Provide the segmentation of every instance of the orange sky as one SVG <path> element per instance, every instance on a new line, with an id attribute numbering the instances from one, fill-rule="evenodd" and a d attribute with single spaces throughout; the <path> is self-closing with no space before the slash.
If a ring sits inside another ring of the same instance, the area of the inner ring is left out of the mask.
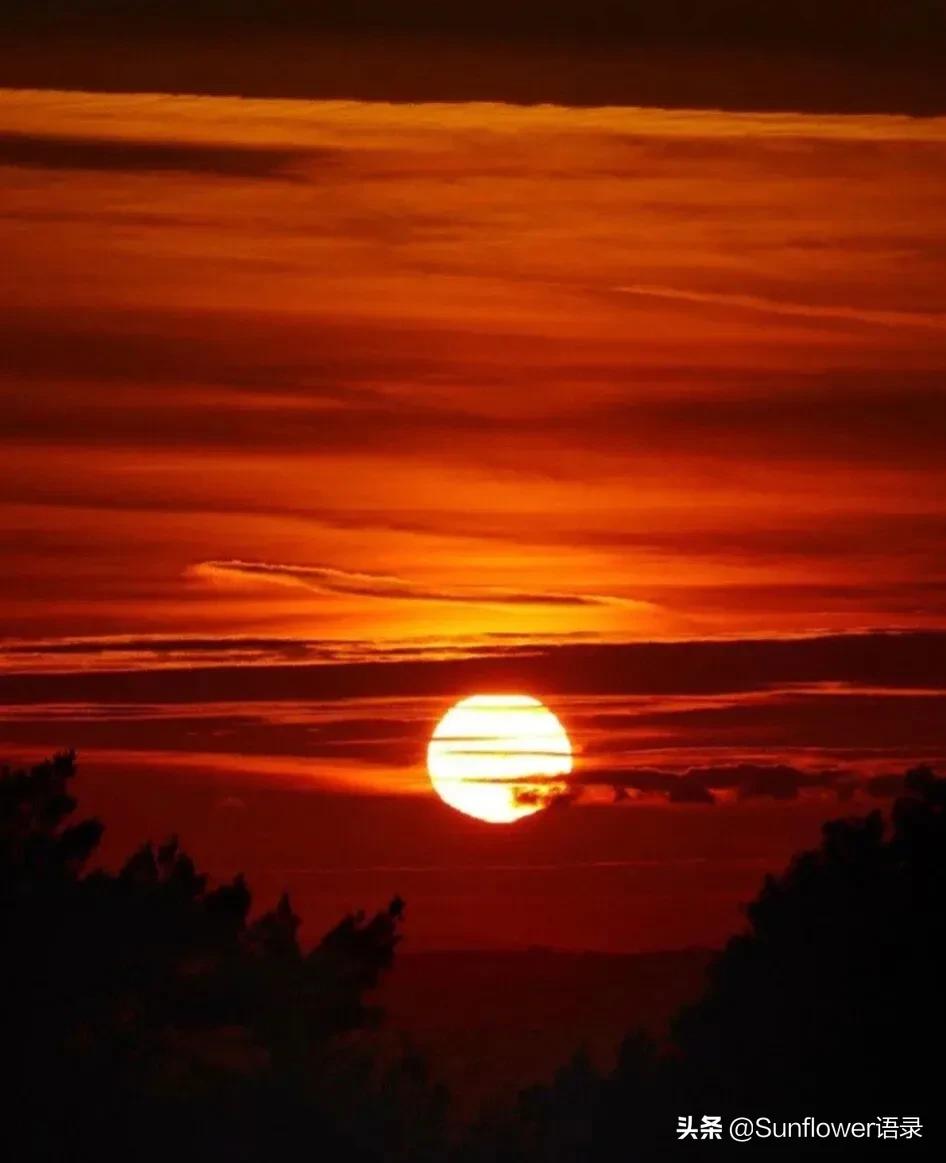
<path id="1" fill-rule="evenodd" d="M 610 804 L 628 793 L 668 819 L 663 867 L 686 917 L 698 916 L 679 862 L 697 858 L 685 836 L 714 836 L 704 805 L 667 805 L 662 776 L 703 769 L 721 808 L 779 835 L 745 856 L 753 878 L 767 853 L 788 853 L 847 792 L 914 759 L 940 758 L 946 600 L 943 371 L 946 364 L 946 119 L 468 105 L 410 105 L 9 91 L 0 94 L 0 387 L 3 470 L 0 480 L 0 749 L 12 758 L 75 743 L 88 758 L 94 804 L 118 816 L 121 838 L 144 822 L 163 827 L 162 786 L 222 873 L 238 858 L 218 837 L 220 804 L 268 789 L 389 797 L 403 838 L 405 803 L 428 802 L 418 751 L 448 699 L 495 677 L 555 699 L 580 747 L 588 799 Z M 639 858 L 610 828 L 599 857 L 589 822 L 536 824 L 518 856 L 562 869 Z M 732 775 L 733 764 L 792 768 L 792 795 L 758 824 L 756 775 Z M 427 942 L 500 940 L 474 910 L 460 915 L 458 936 L 430 903 Z M 711 880 L 702 941 L 735 922 L 734 880 Z M 686 942 L 672 925 L 644 940 L 638 913 L 614 941 L 621 948 Z M 285 870 L 269 841 L 242 854 L 267 884 Z M 604 643 L 680 642 L 681 655 L 606 654 Z M 117 783 L 118 754 L 131 755 L 143 773 L 140 803 Z M 753 657 L 713 653 L 702 639 L 760 640 Z M 344 706 L 308 664 L 336 661 Z M 398 849 L 351 866 L 407 867 L 411 852 Z M 873 629 L 927 631 L 915 637 L 819 638 Z M 581 946 L 592 926 L 586 916 L 566 940 Z M 785 662 L 779 643 L 816 642 Z M 453 653 L 486 655 L 451 670 Z M 415 831 L 424 846 L 440 815 Z"/>
<path id="2" fill-rule="evenodd" d="M 7 92 L 0 103 L 2 182 L 0 325 L 4 334 L 4 596 L 7 633 L 26 636 L 150 631 L 392 636 L 506 631 L 684 635 L 943 622 L 943 500 L 941 372 L 946 346 L 944 183 L 946 120 L 468 106 L 414 106 Z M 194 568 L 210 559 L 384 574 L 443 601 L 332 592 L 304 577 Z M 576 594 L 592 600 L 572 607 L 498 600 L 474 606 L 476 586 L 525 595 Z"/>

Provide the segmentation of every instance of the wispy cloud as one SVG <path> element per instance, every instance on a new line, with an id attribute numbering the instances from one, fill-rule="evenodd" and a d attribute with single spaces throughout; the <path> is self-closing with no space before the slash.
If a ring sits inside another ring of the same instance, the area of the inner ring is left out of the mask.
<path id="1" fill-rule="evenodd" d="M 417 635 L 596 632 L 607 638 L 751 635 L 944 624 L 943 500 L 944 226 L 938 199 L 946 119 L 841 117 L 618 109 L 215 100 L 167 95 L 4 92 L 0 132 L 5 212 L 0 227 L 0 401 L 4 463 L 0 585 L 6 635 L 27 639 L 109 635 L 306 634 L 318 593 L 361 595 L 320 603 L 319 634 L 389 641 Z M 322 650 L 251 643 L 208 652 L 187 644 L 146 650 L 150 665 L 322 660 Z M 237 585 L 180 584 L 188 562 L 245 558 Z M 80 645 L 43 658 L 43 667 L 91 666 Z M 297 590 L 264 588 L 259 566 Z"/>
<path id="2" fill-rule="evenodd" d="M 196 575 L 211 578 L 245 578 L 278 584 L 299 586 L 320 593 L 350 595 L 382 599 L 492 605 L 534 605 L 576 607 L 616 604 L 625 605 L 625 600 L 603 595 L 521 590 L 487 586 L 454 587 L 450 586 L 424 586 L 396 576 L 347 570 L 330 566 L 304 565 L 233 560 L 218 560 L 198 563 L 190 568 Z M 647 603 L 630 603 L 646 607 Z"/>
<path id="3" fill-rule="evenodd" d="M 930 328 L 937 330 L 946 330 L 946 313 L 871 309 L 845 305 L 813 304 L 780 300 L 756 295 L 710 292 L 662 286 L 633 284 L 614 288 L 621 294 L 645 298 L 670 300 L 812 319 L 841 320 L 870 326 Z"/>

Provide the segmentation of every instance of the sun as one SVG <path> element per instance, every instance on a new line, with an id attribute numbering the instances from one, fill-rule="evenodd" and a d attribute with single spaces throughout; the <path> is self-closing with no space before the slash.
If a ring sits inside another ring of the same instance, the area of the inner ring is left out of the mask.
<path id="1" fill-rule="evenodd" d="M 432 785 L 442 800 L 456 810 L 491 823 L 511 823 L 541 810 L 567 791 L 566 778 L 572 769 L 572 745 L 559 719 L 537 699 L 524 695 L 479 695 L 462 699 L 447 712 L 436 727 L 428 747 L 427 764 Z"/>

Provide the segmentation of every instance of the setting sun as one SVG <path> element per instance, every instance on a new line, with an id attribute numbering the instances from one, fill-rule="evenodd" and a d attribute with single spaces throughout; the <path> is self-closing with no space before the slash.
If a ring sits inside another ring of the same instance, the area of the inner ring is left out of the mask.
<path id="1" fill-rule="evenodd" d="M 510 823 L 541 810 L 566 791 L 564 779 L 572 770 L 572 745 L 559 719 L 537 699 L 522 695 L 475 695 L 458 702 L 440 721 L 428 746 L 428 771 L 434 788 L 445 803 L 466 814 L 491 823 Z"/>

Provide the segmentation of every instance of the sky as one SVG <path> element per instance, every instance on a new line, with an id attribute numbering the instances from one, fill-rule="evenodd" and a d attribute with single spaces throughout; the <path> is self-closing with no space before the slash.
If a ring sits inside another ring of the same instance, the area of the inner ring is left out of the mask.
<path id="1" fill-rule="evenodd" d="M 264 904 L 287 885 L 310 928 L 403 892 L 415 948 L 548 946 L 632 950 L 716 944 L 739 925 L 739 906 L 834 814 L 888 803 L 904 767 L 946 756 L 946 596 L 943 367 L 946 362 L 946 118 L 889 113 L 761 112 L 485 102 L 410 103 L 6 89 L 0 93 L 0 445 L 0 757 L 15 763 L 67 745 L 80 749 L 83 805 L 106 819 L 108 860 L 173 829 L 216 876 L 245 870 Z M 425 740 L 454 699 L 491 689 L 536 694 L 557 712 L 577 748 L 572 799 L 508 829 L 465 819 L 436 800 L 423 769 Z"/>

